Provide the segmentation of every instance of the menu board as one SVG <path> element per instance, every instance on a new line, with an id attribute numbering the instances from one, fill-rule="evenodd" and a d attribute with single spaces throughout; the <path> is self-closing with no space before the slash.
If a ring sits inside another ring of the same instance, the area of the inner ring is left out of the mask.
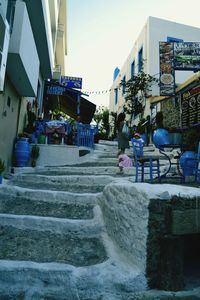
<path id="1" fill-rule="evenodd" d="M 182 110 L 182 127 L 187 127 L 200 123 L 200 86 L 198 86 L 182 94 L 181 106 Z"/>
<path id="2" fill-rule="evenodd" d="M 160 95 L 163 96 L 170 96 L 175 94 L 175 85 L 174 58 L 174 44 L 169 42 L 160 42 L 159 45 L 160 68 Z"/>

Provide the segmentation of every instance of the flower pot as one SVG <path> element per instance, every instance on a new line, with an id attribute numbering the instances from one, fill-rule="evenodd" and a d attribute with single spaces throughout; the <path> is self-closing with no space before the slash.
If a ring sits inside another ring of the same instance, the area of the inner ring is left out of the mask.
<path id="1" fill-rule="evenodd" d="M 15 145 L 15 149 L 16 165 L 18 167 L 23 167 L 27 166 L 30 156 L 30 146 L 28 140 L 28 138 L 20 138 Z"/>
<path id="2" fill-rule="evenodd" d="M 170 144 L 169 135 L 167 130 L 163 128 L 159 128 L 155 130 L 154 129 L 153 138 L 153 142 L 158 149 L 160 145 L 165 145 Z"/>
<path id="3" fill-rule="evenodd" d="M 196 167 L 197 161 L 193 160 L 190 160 L 197 157 L 197 154 L 195 152 L 191 151 L 186 151 L 181 155 L 180 160 L 180 165 L 184 176 L 190 176 L 194 175 Z"/>
<path id="4" fill-rule="evenodd" d="M 3 177 L 4 176 L 0 175 L 0 184 L 4 183 L 3 182 Z"/>

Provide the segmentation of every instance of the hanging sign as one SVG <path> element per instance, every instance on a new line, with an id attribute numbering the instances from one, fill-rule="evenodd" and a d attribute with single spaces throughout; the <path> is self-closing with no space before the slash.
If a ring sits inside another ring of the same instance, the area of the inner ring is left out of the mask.
<path id="1" fill-rule="evenodd" d="M 200 70 L 200 42 L 183 42 L 179 43 L 174 43 L 174 68 L 177 70 L 190 70 L 195 71 Z"/>
<path id="2" fill-rule="evenodd" d="M 173 43 L 167 42 L 160 42 L 159 45 L 160 68 L 160 95 L 163 96 L 170 96 L 175 94 L 175 80 L 174 61 L 174 47 Z"/>
<path id="3" fill-rule="evenodd" d="M 61 85 L 62 85 L 66 87 L 71 88 L 82 89 L 82 78 L 75 77 L 65 76 L 61 76 L 61 83 L 60 81 Z"/>

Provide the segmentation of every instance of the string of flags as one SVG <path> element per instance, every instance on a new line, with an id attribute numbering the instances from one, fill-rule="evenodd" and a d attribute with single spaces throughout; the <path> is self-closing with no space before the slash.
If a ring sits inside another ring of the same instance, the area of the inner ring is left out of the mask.
<path id="1" fill-rule="evenodd" d="M 115 88 L 106 90 L 96 91 L 87 91 L 81 90 L 83 94 L 84 93 L 89 95 L 92 94 L 103 94 L 110 93 L 112 91 L 117 90 L 115 89 L 121 90 L 121 87 L 117 87 Z"/>
<path id="2" fill-rule="evenodd" d="M 89 95 L 94 94 L 98 95 L 103 94 L 110 93 L 111 91 L 120 90 L 118 91 L 122 90 L 123 87 L 121 86 L 117 86 L 117 87 L 110 89 L 98 91 L 89 91 L 81 90 L 81 92 Z M 157 73 L 151 76 L 155 77 L 161 73 Z M 158 83 L 153 83 L 152 86 L 157 84 Z"/>

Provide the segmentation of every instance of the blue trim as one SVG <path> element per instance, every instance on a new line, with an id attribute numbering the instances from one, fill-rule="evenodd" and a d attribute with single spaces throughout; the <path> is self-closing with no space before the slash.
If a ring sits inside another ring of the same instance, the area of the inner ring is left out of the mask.
<path id="1" fill-rule="evenodd" d="M 134 60 L 131 65 L 131 79 L 133 79 L 135 74 L 135 60 Z"/>
<path id="2" fill-rule="evenodd" d="M 143 63 L 143 46 L 142 46 L 139 51 L 138 54 L 138 72 L 141 72 L 142 71 Z"/>
<path id="3" fill-rule="evenodd" d="M 114 82 L 117 77 L 120 71 L 121 70 L 117 67 L 116 67 L 113 74 L 113 80 Z"/>
<path id="4" fill-rule="evenodd" d="M 177 38 L 173 37 L 167 36 L 167 42 L 175 42 L 179 43 L 180 42 L 184 42 L 184 40 L 182 39 Z"/>
<path id="5" fill-rule="evenodd" d="M 122 96 L 124 96 L 125 92 L 125 85 L 123 83 L 122 88 Z M 125 81 L 126 81 L 126 75 L 124 75 L 122 80 Z"/>
<path id="6" fill-rule="evenodd" d="M 115 93 L 115 106 L 118 102 L 118 89 L 116 88 L 114 89 Z"/>

